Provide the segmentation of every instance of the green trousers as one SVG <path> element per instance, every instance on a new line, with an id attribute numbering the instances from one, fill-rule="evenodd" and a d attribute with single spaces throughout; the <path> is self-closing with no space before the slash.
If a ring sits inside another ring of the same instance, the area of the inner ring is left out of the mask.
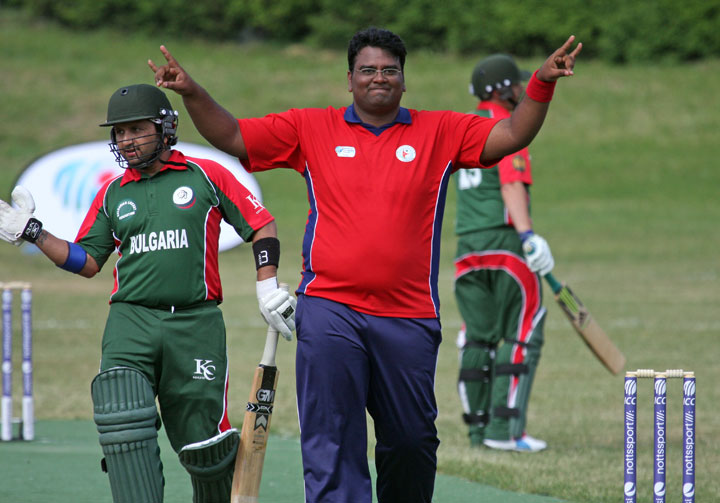
<path id="1" fill-rule="evenodd" d="M 486 438 L 497 440 L 508 440 L 521 437 L 525 430 L 529 397 L 543 342 L 543 328 L 546 311 L 542 306 L 542 290 L 539 276 L 530 271 L 523 258 L 520 240 L 512 228 L 470 233 L 460 236 L 456 260 L 455 295 L 464 325 L 459 335 L 460 369 L 458 388 L 472 444 L 479 444 Z"/>
<path id="2" fill-rule="evenodd" d="M 186 309 L 172 310 L 151 309 L 137 305 L 119 302 L 111 304 L 102 342 L 101 371 L 116 367 L 130 367 L 142 372 L 150 383 L 157 397 L 161 417 L 173 449 L 177 452 L 185 445 L 209 439 L 230 427 L 226 411 L 228 370 L 225 326 L 221 311 L 213 301 Z"/>

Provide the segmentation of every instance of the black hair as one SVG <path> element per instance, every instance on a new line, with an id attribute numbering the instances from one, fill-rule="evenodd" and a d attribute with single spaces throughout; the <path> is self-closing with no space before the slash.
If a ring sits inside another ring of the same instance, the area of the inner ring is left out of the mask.
<path id="1" fill-rule="evenodd" d="M 400 37 L 391 31 L 374 27 L 370 27 L 356 33 L 349 42 L 348 49 L 348 63 L 350 72 L 354 69 L 355 60 L 359 51 L 365 47 L 376 47 L 387 51 L 399 59 L 401 68 L 403 71 L 407 51 L 404 43 Z"/>

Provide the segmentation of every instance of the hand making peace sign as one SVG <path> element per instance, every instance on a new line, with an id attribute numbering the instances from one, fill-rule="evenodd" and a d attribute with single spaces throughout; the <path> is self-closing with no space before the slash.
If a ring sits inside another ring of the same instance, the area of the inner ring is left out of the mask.
<path id="1" fill-rule="evenodd" d="M 537 78 L 543 81 L 552 82 L 557 80 L 562 77 L 572 76 L 576 58 L 582 49 L 582 43 L 578 43 L 574 50 L 568 53 L 576 37 L 572 34 L 563 45 L 552 54 L 546 60 L 538 71 Z"/>
<path id="2" fill-rule="evenodd" d="M 160 49 L 168 63 L 158 67 L 152 60 L 148 60 L 148 64 L 150 68 L 155 74 L 155 82 L 157 86 L 172 90 L 183 96 L 193 93 L 196 89 L 197 85 L 187 72 L 183 69 L 163 44 Z"/>

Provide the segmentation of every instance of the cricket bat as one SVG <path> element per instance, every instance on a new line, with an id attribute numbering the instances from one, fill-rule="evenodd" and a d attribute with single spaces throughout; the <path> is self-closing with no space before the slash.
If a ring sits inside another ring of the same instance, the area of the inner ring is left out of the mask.
<path id="1" fill-rule="evenodd" d="M 279 373 L 275 363 L 275 356 L 278 339 L 278 332 L 269 326 L 267 333 L 265 346 L 262 358 L 255 372 L 243 422 L 238 451 L 235 463 L 231 494 L 231 503 L 258 503 L 258 498 L 275 394 Z M 288 285 L 280 283 L 280 288 L 287 290 Z"/>
<path id="2" fill-rule="evenodd" d="M 598 324 L 581 301 L 568 286 L 559 282 L 552 274 L 548 273 L 544 277 L 553 291 L 556 300 L 576 331 L 586 344 L 611 373 L 618 374 L 624 367 L 626 360 L 625 356 L 619 350 Z"/>

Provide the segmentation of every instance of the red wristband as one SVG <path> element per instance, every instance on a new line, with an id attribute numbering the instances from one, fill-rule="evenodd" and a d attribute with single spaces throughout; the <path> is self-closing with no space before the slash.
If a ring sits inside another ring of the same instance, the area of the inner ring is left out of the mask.
<path id="1" fill-rule="evenodd" d="M 543 81 L 537 78 L 537 69 L 529 81 L 525 92 L 527 96 L 535 101 L 543 103 L 547 103 L 551 101 L 555 87 L 557 81 L 549 82 Z"/>

